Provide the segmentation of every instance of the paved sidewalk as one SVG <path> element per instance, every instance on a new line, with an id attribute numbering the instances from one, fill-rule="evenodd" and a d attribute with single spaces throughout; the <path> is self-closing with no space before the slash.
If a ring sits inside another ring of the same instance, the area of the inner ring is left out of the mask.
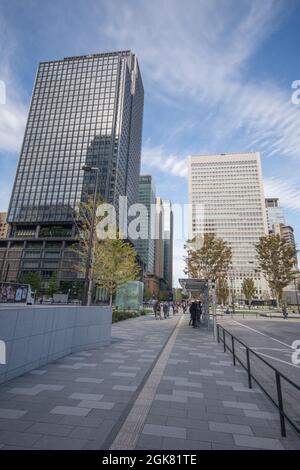
<path id="1" fill-rule="evenodd" d="M 300 449 L 300 440 L 289 427 L 286 439 L 281 438 L 277 411 L 259 390 L 248 390 L 246 374 L 239 366 L 233 367 L 230 356 L 223 353 L 221 346 L 213 342 L 210 334 L 201 329 L 194 330 L 188 326 L 188 318 L 176 316 L 167 320 L 155 320 L 151 315 L 121 322 L 113 326 L 113 341 L 109 346 L 68 356 L 39 370 L 33 371 L 0 386 L 0 449 L 116 449 L 125 426 L 129 426 L 132 435 L 131 444 L 138 449 Z"/>

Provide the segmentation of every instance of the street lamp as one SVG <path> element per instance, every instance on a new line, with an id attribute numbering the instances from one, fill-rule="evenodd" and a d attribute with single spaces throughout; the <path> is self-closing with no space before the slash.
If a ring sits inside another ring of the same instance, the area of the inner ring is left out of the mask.
<path id="1" fill-rule="evenodd" d="M 82 304 L 87 306 L 91 306 L 92 290 L 92 269 L 93 249 L 94 229 L 96 210 L 96 204 L 98 184 L 99 168 L 86 165 L 82 166 L 82 170 L 89 172 L 96 172 L 96 176 L 94 188 L 93 204 L 92 209 L 92 214 L 90 230 L 87 255 L 86 266 L 84 287 Z"/>

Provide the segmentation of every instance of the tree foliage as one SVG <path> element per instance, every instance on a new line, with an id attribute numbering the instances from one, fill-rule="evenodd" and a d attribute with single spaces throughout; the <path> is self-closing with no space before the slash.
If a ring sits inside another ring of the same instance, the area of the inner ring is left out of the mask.
<path id="1" fill-rule="evenodd" d="M 57 272 L 53 272 L 50 279 L 49 285 L 47 289 L 47 294 L 51 297 L 56 293 L 57 293 L 59 289 L 59 285 Z"/>
<path id="2" fill-rule="evenodd" d="M 185 258 L 186 267 L 184 272 L 192 278 L 217 279 L 223 276 L 227 273 L 232 257 L 231 249 L 226 242 L 212 234 L 208 233 L 203 236 L 201 245 L 195 237 L 193 240 L 187 242 L 187 255 Z"/>
<path id="3" fill-rule="evenodd" d="M 42 289 L 42 279 L 39 273 L 37 272 L 29 272 L 25 274 L 24 275 L 23 277 L 24 283 L 29 284 L 33 292 L 34 291 L 37 297 L 38 294 L 39 295 Z"/>
<path id="4" fill-rule="evenodd" d="M 138 279 L 140 272 L 140 268 L 137 262 L 135 249 L 126 241 L 118 238 L 116 239 L 110 239 L 108 238 L 97 243 L 95 248 L 94 265 L 93 269 L 94 273 L 94 277 L 96 285 L 107 289 L 110 296 L 110 304 L 112 301 L 112 297 L 119 286 L 129 281 L 133 281 Z"/>
<path id="5" fill-rule="evenodd" d="M 90 232 L 92 229 L 94 233 L 93 242 L 93 254 L 91 276 L 94 284 L 107 289 L 110 297 L 110 302 L 112 302 L 112 296 L 120 285 L 130 281 L 138 279 L 140 272 L 140 268 L 137 262 L 137 254 L 134 248 L 130 245 L 128 241 L 122 239 L 119 232 L 114 228 L 111 232 L 114 238 L 110 238 L 107 231 L 108 238 L 98 240 L 96 234 L 96 228 L 98 224 L 104 218 L 96 215 L 94 227 L 91 227 L 93 204 L 91 197 L 84 203 L 80 204 L 77 225 L 78 241 L 74 247 L 78 260 L 74 267 L 76 271 L 85 276 Z M 97 207 L 105 202 L 101 199 L 97 201 Z"/>
<path id="6" fill-rule="evenodd" d="M 256 292 L 255 284 L 253 279 L 251 278 L 245 278 L 243 281 L 242 286 L 242 290 L 247 301 L 248 301 L 249 305 L 250 306 L 251 306 L 251 302 Z"/>
<path id="7" fill-rule="evenodd" d="M 295 278 L 295 259 L 297 251 L 292 244 L 277 234 L 261 236 L 259 242 L 255 245 L 257 254 L 257 260 L 259 267 L 265 276 L 272 291 L 276 292 L 277 300 L 280 306 L 282 299 L 282 290 Z"/>
<path id="8" fill-rule="evenodd" d="M 225 276 L 222 276 L 218 278 L 216 284 L 216 292 L 217 300 L 219 304 L 226 304 L 229 296 L 229 289 L 227 280 Z"/>

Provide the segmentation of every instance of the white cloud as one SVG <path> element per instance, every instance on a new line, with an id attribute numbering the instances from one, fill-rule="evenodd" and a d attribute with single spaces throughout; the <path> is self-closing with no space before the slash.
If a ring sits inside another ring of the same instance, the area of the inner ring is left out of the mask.
<path id="1" fill-rule="evenodd" d="M 300 189 L 298 184 L 291 180 L 284 180 L 277 178 L 265 178 L 264 181 L 264 185 L 266 197 L 278 197 L 282 206 L 293 211 L 300 212 Z"/>
<path id="2" fill-rule="evenodd" d="M 162 146 L 151 147 L 146 145 L 142 150 L 142 162 L 145 167 L 154 167 L 162 171 L 167 172 L 172 175 L 187 178 L 187 165 L 186 158 L 181 158 L 173 154 L 167 154 Z"/>
<path id="3" fill-rule="evenodd" d="M 234 0 L 187 1 L 175 0 L 153 0 L 152 2 L 134 3 L 125 1 L 119 4 L 119 14 L 115 15 L 115 4 L 111 1 L 107 7 L 108 26 L 101 25 L 102 31 L 118 48 L 127 45 L 137 53 L 142 65 L 142 72 L 149 90 L 160 89 L 177 104 L 182 101 L 188 106 L 192 105 L 202 118 L 205 111 L 216 110 L 210 121 L 212 134 L 215 129 L 215 138 L 222 146 L 226 137 L 232 137 L 241 129 L 247 149 L 249 142 L 255 141 L 257 150 L 263 150 L 266 155 L 279 155 L 295 158 L 300 157 L 300 116 L 297 107 L 291 103 L 292 89 L 283 90 L 273 82 L 257 82 L 253 74 L 250 78 L 246 71 L 249 60 L 260 46 L 278 27 L 290 10 L 285 1 L 267 0 L 245 0 L 238 2 Z M 197 127 L 203 126 L 202 120 L 198 118 Z"/>
<path id="4" fill-rule="evenodd" d="M 11 65 L 15 59 L 15 50 L 16 46 L 13 38 L 9 33 L 2 18 L 0 16 L 0 43 L 7 45 L 1 49 L 0 78 L 5 84 L 6 95 L 4 104 L 0 104 L 0 151 L 10 153 L 19 152 L 20 150 L 27 117 L 27 100 L 24 96 L 23 91 L 12 71 Z"/>

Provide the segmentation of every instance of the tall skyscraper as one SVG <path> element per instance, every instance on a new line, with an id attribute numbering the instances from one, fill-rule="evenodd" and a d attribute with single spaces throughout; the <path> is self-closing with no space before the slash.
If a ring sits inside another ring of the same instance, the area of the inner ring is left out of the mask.
<path id="1" fill-rule="evenodd" d="M 156 197 L 155 226 L 155 252 L 154 273 L 158 278 L 163 279 L 164 277 L 164 251 L 163 228 L 163 206 L 161 197 Z"/>
<path id="2" fill-rule="evenodd" d="M 172 204 L 170 200 L 162 200 L 163 210 L 163 229 L 164 251 L 164 273 L 163 277 L 167 284 L 169 289 L 172 290 L 173 280 L 173 219 Z"/>
<path id="3" fill-rule="evenodd" d="M 155 218 L 155 214 L 153 210 L 155 203 L 155 189 L 153 177 L 150 175 L 141 175 L 139 181 L 139 193 L 138 202 L 146 207 L 147 211 L 147 219 L 145 215 L 142 222 L 147 228 L 147 238 L 140 238 L 134 242 L 136 250 L 144 262 L 146 266 L 146 272 L 153 274 L 154 272 L 154 257 L 155 243 L 154 236 Z"/>
<path id="4" fill-rule="evenodd" d="M 273 224 L 272 230 L 274 234 L 278 235 L 289 243 L 296 249 L 296 244 L 294 234 L 294 230 L 292 226 L 283 224 L 284 223 L 275 223 L 277 224 Z M 298 263 L 297 254 L 295 257 L 295 268 L 298 268 Z"/>
<path id="5" fill-rule="evenodd" d="M 53 272 L 58 270 L 60 280 L 75 276 L 70 270 L 69 256 L 63 261 L 66 249 L 74 242 L 74 220 L 77 206 L 94 190 L 96 172 L 85 172 L 81 166 L 87 165 L 99 168 L 98 194 L 118 208 L 118 197 L 127 195 L 129 204 L 137 203 L 142 131 L 143 103 L 143 85 L 136 56 L 130 50 L 73 57 L 41 63 L 38 68 L 27 124 L 9 208 L 8 219 L 10 226 L 10 240 L 7 249 L 16 247 L 16 240 L 24 240 L 23 246 L 18 241 L 18 250 L 30 248 L 31 253 L 24 254 L 19 265 L 11 263 L 8 276 L 13 279 L 20 278 L 23 272 L 38 270 L 46 280 Z M 56 258 L 51 251 L 56 251 Z"/>
<path id="6" fill-rule="evenodd" d="M 238 297 L 242 295 L 241 288 L 244 277 L 251 277 L 255 280 L 258 298 L 262 296 L 263 292 L 267 287 L 263 278 L 256 270 L 256 252 L 254 244 L 259 241 L 259 237 L 268 233 L 260 157 L 260 153 L 242 153 L 240 154 L 226 154 L 190 156 L 188 160 L 189 200 L 191 207 L 189 231 L 190 239 L 198 234 L 213 233 L 227 242 L 232 250 L 232 271 L 230 279 L 233 284 L 232 288 Z"/>
<path id="7" fill-rule="evenodd" d="M 267 221 L 269 233 L 273 231 L 273 226 L 276 224 L 285 224 L 285 220 L 283 208 L 280 206 L 279 199 L 277 198 L 266 198 L 265 201 L 267 217 Z"/>

